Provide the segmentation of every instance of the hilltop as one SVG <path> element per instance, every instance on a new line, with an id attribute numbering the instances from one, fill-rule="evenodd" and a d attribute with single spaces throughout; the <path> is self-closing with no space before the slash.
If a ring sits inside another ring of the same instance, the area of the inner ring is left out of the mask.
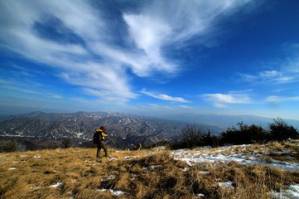
<path id="1" fill-rule="evenodd" d="M 206 147 L 191 149 L 170 150 L 164 147 L 142 150 L 129 151 L 110 149 L 110 158 L 104 158 L 100 161 L 95 161 L 95 149 L 74 148 L 20 152 L 0 153 L 0 198 L 136 198 L 245 198 L 277 198 L 281 196 L 288 198 L 298 198 L 299 192 L 299 140 L 290 140 L 283 142 L 273 142 L 262 145 L 257 144 L 228 146 L 213 148 Z"/>

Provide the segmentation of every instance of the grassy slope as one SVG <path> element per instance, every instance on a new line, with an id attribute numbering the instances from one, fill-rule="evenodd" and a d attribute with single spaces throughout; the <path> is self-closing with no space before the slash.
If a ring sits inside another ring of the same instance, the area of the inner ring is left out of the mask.
<path id="1" fill-rule="evenodd" d="M 268 194 L 270 190 L 278 190 L 285 185 L 299 183 L 299 171 L 291 173 L 277 169 L 272 169 L 260 166 L 243 166 L 235 163 L 223 164 L 201 164 L 197 166 L 189 167 L 184 162 L 172 160 L 167 150 L 118 151 L 111 149 L 109 154 L 116 159 L 104 159 L 100 162 L 95 162 L 95 149 L 89 149 L 71 148 L 69 149 L 46 150 L 25 152 L 7 153 L 0 154 L 0 198 L 115 198 L 109 191 L 98 191 L 103 188 L 125 191 L 125 194 L 116 198 L 196 198 L 198 193 L 202 193 L 207 198 L 269 198 Z M 251 150 L 281 150 L 287 148 L 296 152 L 298 158 L 299 147 L 298 144 L 282 143 L 275 142 L 264 146 L 254 145 Z M 223 188 L 217 183 L 226 181 L 232 181 L 234 188 Z M 53 188 L 49 186 L 61 181 L 63 185 Z"/>

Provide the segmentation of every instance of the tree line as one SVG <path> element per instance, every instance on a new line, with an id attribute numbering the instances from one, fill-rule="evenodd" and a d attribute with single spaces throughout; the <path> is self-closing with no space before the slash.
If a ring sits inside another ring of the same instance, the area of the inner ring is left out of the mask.
<path id="1" fill-rule="evenodd" d="M 175 141 L 170 144 L 171 148 L 175 149 L 182 148 L 191 148 L 199 146 L 216 146 L 227 145 L 244 144 L 259 143 L 263 143 L 271 141 L 281 141 L 289 139 L 298 139 L 299 135 L 298 130 L 281 119 L 274 119 L 272 123 L 269 124 L 269 128 L 267 130 L 260 126 L 254 124 L 248 125 L 241 122 L 234 126 L 225 130 L 219 135 L 214 135 L 209 131 L 206 133 L 203 132 L 198 128 L 194 126 L 188 126 L 182 130 L 181 134 Z"/>

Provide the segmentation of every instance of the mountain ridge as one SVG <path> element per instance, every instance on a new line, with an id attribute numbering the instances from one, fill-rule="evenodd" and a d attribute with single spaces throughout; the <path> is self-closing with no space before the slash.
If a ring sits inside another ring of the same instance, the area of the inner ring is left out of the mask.
<path id="1" fill-rule="evenodd" d="M 179 135 L 184 127 L 190 124 L 187 123 L 169 120 L 164 120 L 151 117 L 139 116 L 131 114 L 102 112 L 86 112 L 64 113 L 31 112 L 31 113 L 12 116 L 0 121 L 0 136 L 30 137 L 54 139 L 63 139 L 67 138 L 72 139 L 91 140 L 95 127 L 104 126 L 108 129 L 109 135 L 108 144 L 123 148 L 127 147 L 131 148 L 140 145 L 149 145 L 163 141 L 168 141 Z M 210 130 L 214 132 L 221 132 L 217 127 L 205 125 L 195 125 L 204 131 Z"/>

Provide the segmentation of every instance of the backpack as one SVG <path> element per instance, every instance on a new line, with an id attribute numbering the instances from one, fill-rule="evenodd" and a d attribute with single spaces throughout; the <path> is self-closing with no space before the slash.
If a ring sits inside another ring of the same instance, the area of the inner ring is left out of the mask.
<path id="1" fill-rule="evenodd" d="M 99 137 L 100 139 L 99 134 L 98 132 L 95 132 L 93 136 L 93 142 L 94 144 L 98 144 L 99 142 Z"/>

